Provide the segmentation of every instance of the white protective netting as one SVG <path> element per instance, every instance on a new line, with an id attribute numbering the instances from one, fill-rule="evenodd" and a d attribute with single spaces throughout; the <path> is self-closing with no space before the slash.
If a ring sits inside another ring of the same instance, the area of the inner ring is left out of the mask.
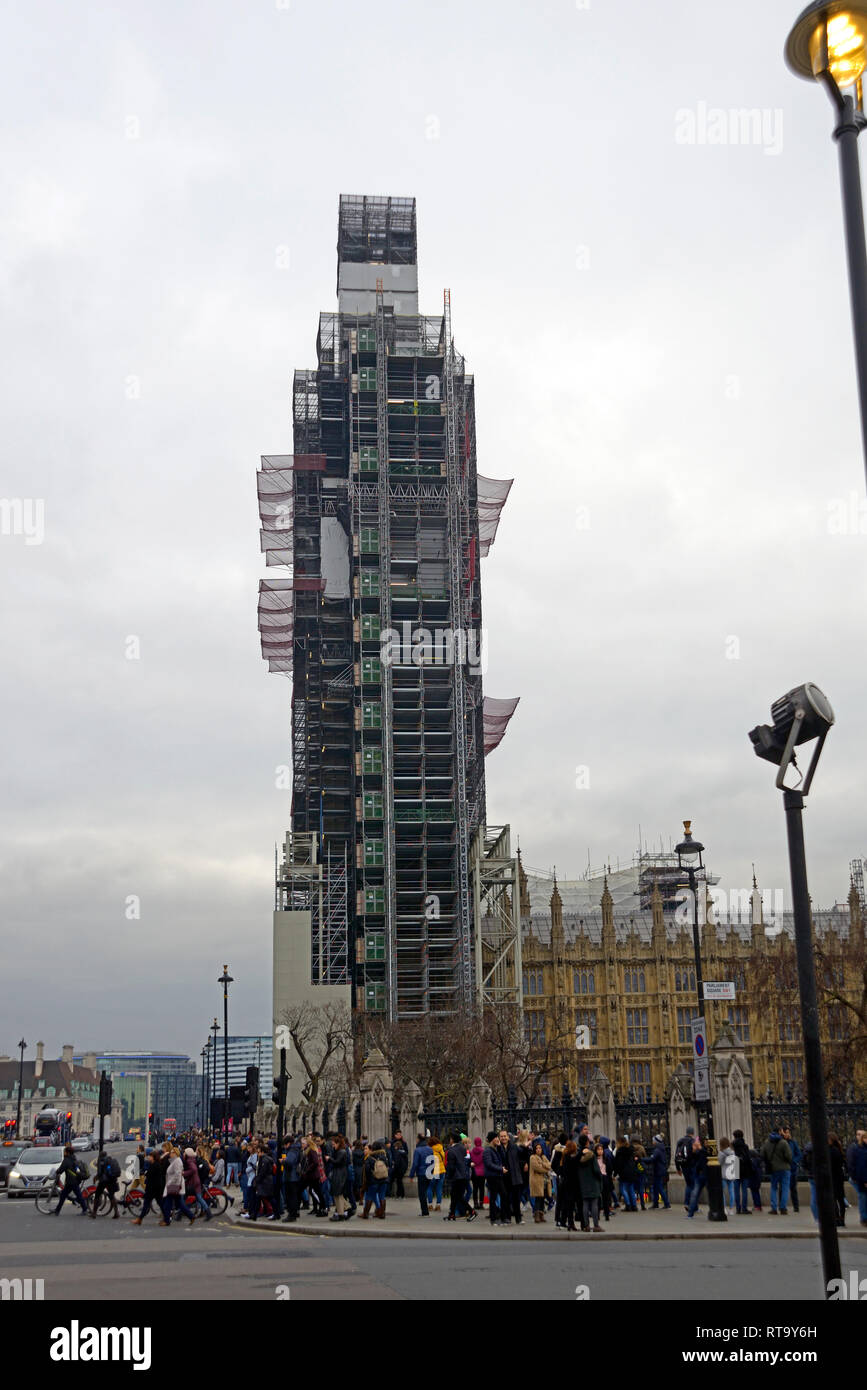
<path id="1" fill-rule="evenodd" d="M 257 486 L 260 518 L 262 525 L 260 532 L 261 551 L 266 555 L 266 566 L 293 566 L 293 532 L 294 510 L 293 456 L 262 456 L 262 468 L 257 473 Z"/>
<path id="2" fill-rule="evenodd" d="M 260 580 L 258 611 L 258 625 L 260 633 L 262 656 L 269 662 L 269 672 L 291 674 L 294 636 L 294 607 L 293 580 L 289 578 Z"/>
<path id="3" fill-rule="evenodd" d="M 497 699 L 485 695 L 483 703 L 484 749 L 485 756 L 498 746 L 502 739 L 511 718 L 514 713 L 520 698 L 506 699 Z"/>
<path id="4" fill-rule="evenodd" d="M 478 473 L 477 477 L 478 489 L 479 538 L 480 556 L 486 556 L 496 535 L 502 509 L 508 496 L 513 483 L 512 479 L 504 480 L 490 479 Z"/>

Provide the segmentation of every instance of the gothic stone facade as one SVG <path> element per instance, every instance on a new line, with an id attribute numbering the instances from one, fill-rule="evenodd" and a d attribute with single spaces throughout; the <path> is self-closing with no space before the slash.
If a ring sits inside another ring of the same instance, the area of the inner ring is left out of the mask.
<path id="1" fill-rule="evenodd" d="M 541 1058 L 555 1054 L 557 1063 L 540 1082 L 541 1094 L 558 1095 L 565 1081 L 572 1091 L 586 1086 L 595 1067 L 601 1066 L 618 1095 L 644 1101 L 661 1096 L 676 1065 L 692 1063 L 690 1020 L 698 1014 L 692 930 L 664 911 L 661 897 L 655 889 L 649 911 L 616 911 L 606 881 L 598 911 L 565 916 L 555 878 L 548 915 L 532 912 L 522 870 L 522 947 L 525 1032 Z M 761 894 L 753 892 L 749 922 L 735 926 L 710 923 L 700 929 L 704 981 L 734 981 L 735 1003 L 705 1002 L 705 1016 L 711 1044 L 727 1022 L 742 1043 L 751 1068 L 755 1095 L 805 1095 L 799 1000 L 791 918 L 784 913 L 781 932 L 770 937 L 761 920 Z M 853 1034 L 864 1031 L 851 1010 L 827 997 L 829 989 L 859 1001 L 865 990 L 865 933 L 857 894 L 852 887 L 846 907 L 814 913 L 824 1058 L 830 1093 L 843 1098 L 851 1086 L 859 1096 L 867 1090 L 866 1049 L 852 1043 Z M 575 1034 L 579 1023 L 590 1027 L 590 1049 L 577 1050 Z"/>

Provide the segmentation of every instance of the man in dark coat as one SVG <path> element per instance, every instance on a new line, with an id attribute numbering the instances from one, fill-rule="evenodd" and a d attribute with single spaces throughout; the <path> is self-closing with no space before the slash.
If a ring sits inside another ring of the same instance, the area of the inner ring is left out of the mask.
<path id="1" fill-rule="evenodd" d="M 419 1135 L 414 1152 L 409 1178 L 416 1181 L 421 1216 L 426 1216 L 430 1215 L 427 1198 L 428 1184 L 432 1180 L 435 1164 L 433 1151 L 425 1135 Z"/>
<path id="2" fill-rule="evenodd" d="M 139 1215 L 135 1217 L 133 1224 L 140 1225 L 154 1203 L 161 1209 L 165 1186 L 165 1169 L 157 1152 L 153 1151 L 147 1156 L 145 1172 L 144 1193 L 144 1201 Z"/>
<path id="3" fill-rule="evenodd" d="M 283 1166 L 283 1191 L 286 1213 L 283 1218 L 283 1222 L 292 1222 L 298 1219 L 299 1212 L 300 1190 L 299 1167 L 301 1155 L 301 1143 L 300 1138 L 296 1137 L 291 1140 L 286 1148 Z"/>
<path id="4" fill-rule="evenodd" d="M 83 1213 L 87 1215 L 87 1206 L 81 1194 L 80 1188 L 81 1178 L 79 1163 L 71 1144 L 64 1146 L 63 1158 L 55 1173 L 55 1182 L 63 1173 L 64 1183 L 57 1206 L 52 1211 L 58 1215 L 67 1199 L 75 1201 Z"/>
<path id="5" fill-rule="evenodd" d="M 506 1173 L 504 1181 L 506 1186 L 508 1207 L 507 1217 L 509 1213 L 516 1224 L 522 1224 L 521 1207 L 521 1195 L 528 1178 L 528 1158 L 524 1160 L 522 1150 L 515 1139 L 510 1138 L 508 1131 L 502 1130 L 499 1137 Z"/>
<path id="6" fill-rule="evenodd" d="M 505 1162 L 505 1156 L 499 1135 L 491 1133 L 486 1147 L 483 1152 L 483 1167 L 489 1195 L 489 1219 L 491 1224 L 508 1224 L 509 1214 L 505 1185 L 508 1177 L 508 1172 Z"/>
<path id="7" fill-rule="evenodd" d="M 391 1183 L 389 1191 L 393 1185 L 395 1196 L 402 1200 L 405 1196 L 403 1182 L 409 1163 L 408 1147 L 403 1138 L 401 1131 L 396 1131 L 389 1147 L 390 1153 Z"/>
<path id="8" fill-rule="evenodd" d="M 470 1176 L 469 1161 L 465 1138 L 459 1138 L 448 1150 L 446 1162 L 446 1177 L 450 1182 L 450 1209 L 446 1220 L 454 1222 L 460 1214 L 470 1220 L 475 1219 L 476 1213 L 468 1204 L 466 1195 Z"/>
<path id="9" fill-rule="evenodd" d="M 660 1200 L 664 1209 L 671 1209 L 667 1191 L 668 1155 L 663 1135 L 656 1135 L 654 1139 L 654 1146 L 651 1156 L 652 1182 L 651 1203 L 651 1209 L 657 1209 Z"/>
<path id="10" fill-rule="evenodd" d="M 708 1151 L 703 1144 L 699 1136 L 693 1140 L 692 1155 L 692 1173 L 693 1177 L 689 1209 L 687 1215 L 688 1219 L 693 1217 L 698 1207 L 701 1192 L 707 1186 L 708 1164 Z"/>

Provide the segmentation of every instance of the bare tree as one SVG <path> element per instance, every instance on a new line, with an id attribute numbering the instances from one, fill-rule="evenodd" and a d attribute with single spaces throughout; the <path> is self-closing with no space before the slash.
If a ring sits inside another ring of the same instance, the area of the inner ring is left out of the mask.
<path id="1" fill-rule="evenodd" d="M 543 1083 L 564 1071 L 570 1047 L 574 1048 L 574 1032 L 564 1018 L 547 1016 L 543 1034 L 534 1038 L 529 1034 L 522 1010 L 515 1005 L 486 1009 L 484 1016 L 484 1064 L 480 1072 L 496 1094 L 505 1095 L 510 1085 L 514 1087 L 520 1099 L 530 1105 L 539 1101 Z"/>
<path id="2" fill-rule="evenodd" d="M 331 1083 L 336 1071 L 347 1059 L 352 1059 L 352 1017 L 348 1006 L 337 1004 L 316 1005 L 310 1002 L 303 1002 L 286 1009 L 277 1022 L 287 1026 L 295 1053 L 308 1079 L 300 1090 L 304 1099 L 309 1105 L 316 1105 L 324 1084 Z"/>

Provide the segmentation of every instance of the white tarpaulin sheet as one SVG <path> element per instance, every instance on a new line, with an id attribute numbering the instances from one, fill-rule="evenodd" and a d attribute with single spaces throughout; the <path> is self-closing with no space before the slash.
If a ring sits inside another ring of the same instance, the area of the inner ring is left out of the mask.
<path id="1" fill-rule="evenodd" d="M 350 573 L 349 542 L 347 534 L 337 517 L 325 516 L 320 519 L 320 539 L 321 575 L 325 582 L 324 594 L 326 598 L 348 598 L 350 593 Z"/>

